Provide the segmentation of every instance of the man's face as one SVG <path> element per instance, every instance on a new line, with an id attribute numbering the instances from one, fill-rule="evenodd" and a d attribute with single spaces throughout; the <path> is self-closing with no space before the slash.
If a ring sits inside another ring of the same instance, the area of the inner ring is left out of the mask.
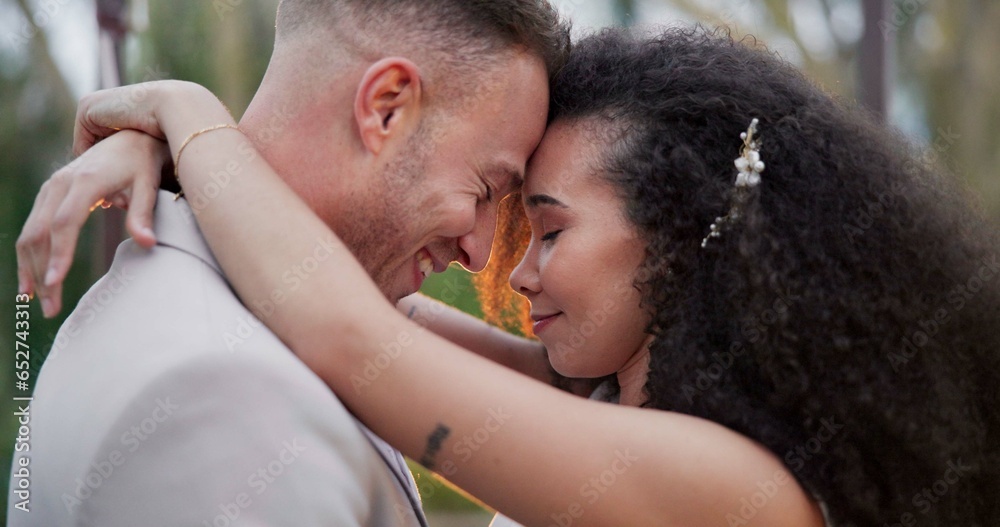
<path id="1" fill-rule="evenodd" d="M 432 123 L 425 122 L 408 139 L 404 147 L 384 163 L 362 193 L 349 199 L 354 210 L 344 212 L 338 232 L 387 297 L 393 302 L 417 291 L 429 272 L 441 272 L 454 260 L 474 273 L 484 268 L 488 260 L 495 230 L 499 200 L 520 187 L 526 163 L 543 136 L 548 110 L 547 72 L 539 59 L 520 54 L 471 89 L 473 93 Z"/>

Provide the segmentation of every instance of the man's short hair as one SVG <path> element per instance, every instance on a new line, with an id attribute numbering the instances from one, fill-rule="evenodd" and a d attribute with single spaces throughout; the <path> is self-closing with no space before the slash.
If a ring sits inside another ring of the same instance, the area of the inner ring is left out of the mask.
<path id="1" fill-rule="evenodd" d="M 546 0 L 282 0 L 278 11 L 277 27 L 279 40 L 319 30 L 327 31 L 349 53 L 355 56 L 377 59 L 379 54 L 398 53 L 407 49 L 432 54 L 436 63 L 444 67 L 465 70 L 493 63 L 492 59 L 511 50 L 523 50 L 542 59 L 550 78 L 564 65 L 570 47 L 569 26 Z"/>

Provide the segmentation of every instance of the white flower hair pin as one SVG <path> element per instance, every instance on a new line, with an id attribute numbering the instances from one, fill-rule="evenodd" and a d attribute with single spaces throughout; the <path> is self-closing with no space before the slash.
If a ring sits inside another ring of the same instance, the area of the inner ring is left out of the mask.
<path id="1" fill-rule="evenodd" d="M 740 157 L 736 159 L 734 163 L 738 171 L 736 179 L 733 200 L 729 211 L 726 216 L 716 218 L 714 223 L 710 227 L 710 232 L 703 240 L 701 244 L 702 248 L 706 247 L 710 239 L 720 237 L 724 229 L 740 217 L 741 211 L 748 197 L 749 191 L 759 185 L 761 179 L 760 174 L 765 170 L 765 165 L 760 156 L 760 140 L 756 138 L 759 119 L 753 118 L 746 132 L 742 132 L 740 136 L 743 141 Z"/>

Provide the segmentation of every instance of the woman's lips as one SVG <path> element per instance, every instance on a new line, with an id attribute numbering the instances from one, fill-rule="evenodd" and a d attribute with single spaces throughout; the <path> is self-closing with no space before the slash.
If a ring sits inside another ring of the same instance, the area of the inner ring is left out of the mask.
<path id="1" fill-rule="evenodd" d="M 533 325 L 533 332 L 537 335 L 543 330 L 551 324 L 561 313 L 555 313 L 555 314 L 544 316 L 536 319 Z"/>

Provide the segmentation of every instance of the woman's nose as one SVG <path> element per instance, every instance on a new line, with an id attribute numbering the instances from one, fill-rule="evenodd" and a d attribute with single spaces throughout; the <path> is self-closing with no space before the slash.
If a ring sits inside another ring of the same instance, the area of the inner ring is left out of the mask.
<path id="1" fill-rule="evenodd" d="M 534 254 L 533 247 L 529 247 L 522 259 L 512 272 L 509 281 L 511 288 L 523 296 L 529 297 L 531 295 L 541 291 L 537 264 L 534 260 Z"/>

